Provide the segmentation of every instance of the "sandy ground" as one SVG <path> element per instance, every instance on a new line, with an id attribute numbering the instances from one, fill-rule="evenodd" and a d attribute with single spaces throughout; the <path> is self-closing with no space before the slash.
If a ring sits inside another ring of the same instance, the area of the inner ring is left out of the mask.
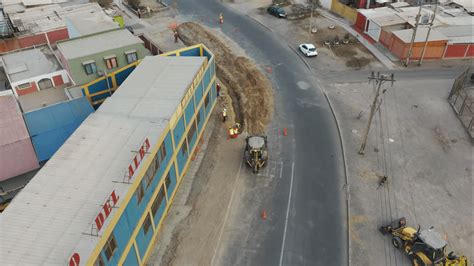
<path id="1" fill-rule="evenodd" d="M 232 99 L 232 104 L 236 121 L 240 123 L 245 131 L 251 134 L 256 134 L 263 133 L 265 127 L 271 120 L 273 112 L 273 100 L 272 85 L 265 75 L 259 70 L 254 62 L 245 57 L 235 55 L 232 50 L 213 34 L 208 31 L 197 23 L 188 22 L 179 25 L 178 32 L 181 40 L 188 45 L 193 45 L 198 43 L 202 43 L 212 51 L 216 57 L 216 70 L 219 78 L 229 89 L 229 94 Z"/>
<path id="2" fill-rule="evenodd" d="M 395 83 L 394 87 L 384 86 L 387 90 L 381 108 L 381 113 L 376 115 L 370 133 L 365 156 L 357 155 L 368 116 L 370 100 L 373 96 L 372 86 L 365 83 L 338 83 L 328 86 L 330 96 L 335 104 L 336 111 L 342 119 L 342 130 L 345 141 L 349 170 L 351 205 L 351 236 L 352 250 L 351 255 L 353 265 L 410 265 L 407 257 L 393 247 L 388 236 L 383 236 L 377 231 L 378 227 L 405 215 L 409 224 L 415 227 L 419 224 L 425 229 L 432 225 L 449 241 L 448 251 L 466 255 L 472 260 L 473 234 L 473 210 L 472 147 L 466 134 L 448 103 L 446 98 L 454 80 L 432 80 L 406 81 L 400 80 Z M 389 185 L 378 189 L 378 182 L 385 173 L 389 176 Z M 357 118 L 362 110 L 361 120 Z"/>

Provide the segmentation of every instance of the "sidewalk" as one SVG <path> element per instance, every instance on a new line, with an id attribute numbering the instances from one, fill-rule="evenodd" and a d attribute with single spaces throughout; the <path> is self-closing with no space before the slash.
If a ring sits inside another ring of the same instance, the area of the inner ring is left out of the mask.
<path id="1" fill-rule="evenodd" d="M 352 35 L 356 37 L 359 41 L 362 44 L 381 62 L 384 66 L 391 70 L 399 68 L 398 66 L 391 61 L 386 55 L 379 50 L 356 31 L 353 29 L 347 21 L 332 14 L 329 11 L 321 9 L 316 10 L 324 17 L 329 19 L 335 22 L 342 27 Z"/>

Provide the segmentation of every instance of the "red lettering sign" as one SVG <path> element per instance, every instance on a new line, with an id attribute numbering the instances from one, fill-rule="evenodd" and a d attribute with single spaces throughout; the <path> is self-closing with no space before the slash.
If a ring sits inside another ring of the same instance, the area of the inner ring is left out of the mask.
<path id="1" fill-rule="evenodd" d="M 145 155 L 149 150 L 151 145 L 150 144 L 148 139 L 147 137 L 140 147 L 137 154 L 134 157 L 128 167 L 128 176 L 129 180 L 131 179 L 134 174 L 136 170 L 140 165 L 141 161 L 144 159 Z"/>
<path id="2" fill-rule="evenodd" d="M 115 193 L 115 189 L 110 195 L 104 204 L 100 212 L 96 217 L 95 219 L 95 223 L 99 232 L 103 226 L 105 221 L 108 217 L 112 211 L 113 207 L 115 207 L 119 199 L 119 198 Z"/>
<path id="3" fill-rule="evenodd" d="M 105 220 L 105 218 L 102 213 L 101 211 L 97 216 L 95 220 L 96 225 L 99 231 L 100 231 L 102 227 Z"/>
<path id="4" fill-rule="evenodd" d="M 78 253 L 74 253 L 71 257 L 69 262 L 69 266 L 79 266 L 80 264 L 80 255 Z"/>

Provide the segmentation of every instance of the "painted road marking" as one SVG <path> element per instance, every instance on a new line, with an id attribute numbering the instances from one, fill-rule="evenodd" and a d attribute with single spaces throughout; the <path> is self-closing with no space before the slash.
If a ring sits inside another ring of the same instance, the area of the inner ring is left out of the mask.
<path id="1" fill-rule="evenodd" d="M 228 218 L 229 213 L 231 204 L 232 204 L 234 196 L 235 192 L 234 194 L 237 184 L 237 182 L 240 176 L 242 165 L 244 162 L 244 161 L 243 157 L 239 167 L 239 168 L 233 187 L 231 194 L 231 197 L 227 207 L 225 216 L 224 221 L 221 228 L 216 246 L 211 260 L 211 265 L 213 266 L 214 264 L 214 260 L 218 250 L 223 233 L 226 222 Z"/>
<path id="2" fill-rule="evenodd" d="M 284 252 L 285 244 L 287 229 L 289 214 L 290 206 L 291 202 L 292 188 L 294 176 L 294 161 L 292 164 L 292 169 L 291 176 L 289 193 L 288 200 L 287 210 L 286 214 L 284 230 L 283 234 L 283 238 L 280 256 L 279 266 L 282 266 Z"/>
<path id="3" fill-rule="evenodd" d="M 282 178 L 283 168 L 283 163 L 284 162 L 280 161 L 280 177 L 279 175 L 280 179 Z"/>

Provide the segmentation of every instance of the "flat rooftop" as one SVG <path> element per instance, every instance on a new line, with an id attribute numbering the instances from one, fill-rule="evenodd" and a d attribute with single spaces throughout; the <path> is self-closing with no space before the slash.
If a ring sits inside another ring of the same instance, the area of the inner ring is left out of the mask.
<path id="1" fill-rule="evenodd" d="M 66 23 L 71 26 L 81 35 L 88 35 L 93 34 L 99 32 L 106 31 L 119 28 L 119 26 L 112 18 L 108 16 L 101 10 L 92 10 L 88 12 L 84 12 L 69 14 L 65 16 Z"/>
<path id="2" fill-rule="evenodd" d="M 75 38 L 63 41 L 57 43 L 57 46 L 66 59 L 74 59 L 94 54 L 135 44 L 143 43 L 143 41 L 129 32 L 126 28 L 113 30 Z"/>
<path id="3" fill-rule="evenodd" d="M 18 97 L 19 102 L 22 109 L 25 113 L 30 111 L 48 106 L 69 100 L 64 90 L 60 88 L 50 88 L 48 89 L 42 90 L 32 93 L 21 96 Z"/>
<path id="4" fill-rule="evenodd" d="M 393 14 L 395 15 L 391 15 L 376 17 L 371 20 L 381 27 L 388 26 L 390 26 L 404 24 L 406 23 L 406 21 L 398 16 L 399 15 Z"/>
<path id="5" fill-rule="evenodd" d="M 448 37 L 450 43 L 474 43 L 474 25 L 465 25 L 463 26 L 459 26 L 437 27 L 436 29 L 437 31 Z"/>
<path id="6" fill-rule="evenodd" d="M 407 29 L 405 30 L 400 30 L 391 32 L 405 43 L 410 43 L 413 33 L 413 29 Z M 443 40 L 447 41 L 448 37 L 439 32 L 435 29 L 432 29 L 430 33 L 428 41 L 443 41 Z M 426 27 L 419 27 L 417 31 L 416 36 L 414 42 L 425 42 L 428 30 L 428 28 Z"/>
<path id="7" fill-rule="evenodd" d="M 119 196 L 119 206 L 130 186 L 121 182 L 129 164 L 139 146 L 148 138 L 152 147 L 163 132 L 186 92 L 201 68 L 208 60 L 204 57 L 167 57 L 155 56 L 145 58 L 112 96 L 106 100 L 96 112 L 90 115 L 21 192 L 15 197 L 10 205 L 0 217 L 0 256 L 4 264 L 24 265 L 41 263 L 45 265 L 58 265 L 67 263 L 73 253 L 78 252 L 82 258 L 87 258 L 97 244 L 98 237 L 88 235 L 103 202 L 114 189 Z M 105 221 L 105 227 L 111 219 Z"/>
<path id="8" fill-rule="evenodd" d="M 100 16 L 108 17 L 102 10 L 102 8 L 96 3 L 88 3 L 86 4 L 71 5 L 69 6 L 63 7 L 58 4 L 52 4 L 30 7 L 21 12 L 17 12 L 10 14 L 10 18 L 14 26 L 18 28 L 20 32 L 33 34 L 66 27 L 65 18 L 69 16 L 81 16 L 85 18 L 88 17 L 102 15 Z M 107 24 L 105 27 L 101 24 L 97 24 L 89 31 L 94 32 L 98 32 L 102 30 L 107 30 Z"/>
<path id="9" fill-rule="evenodd" d="M 4 63 L 5 74 L 9 77 L 10 82 L 15 82 L 61 70 L 62 68 L 50 47 L 44 45 L 39 47 L 22 50 L 17 51 L 5 54 L 1 57 Z"/>

